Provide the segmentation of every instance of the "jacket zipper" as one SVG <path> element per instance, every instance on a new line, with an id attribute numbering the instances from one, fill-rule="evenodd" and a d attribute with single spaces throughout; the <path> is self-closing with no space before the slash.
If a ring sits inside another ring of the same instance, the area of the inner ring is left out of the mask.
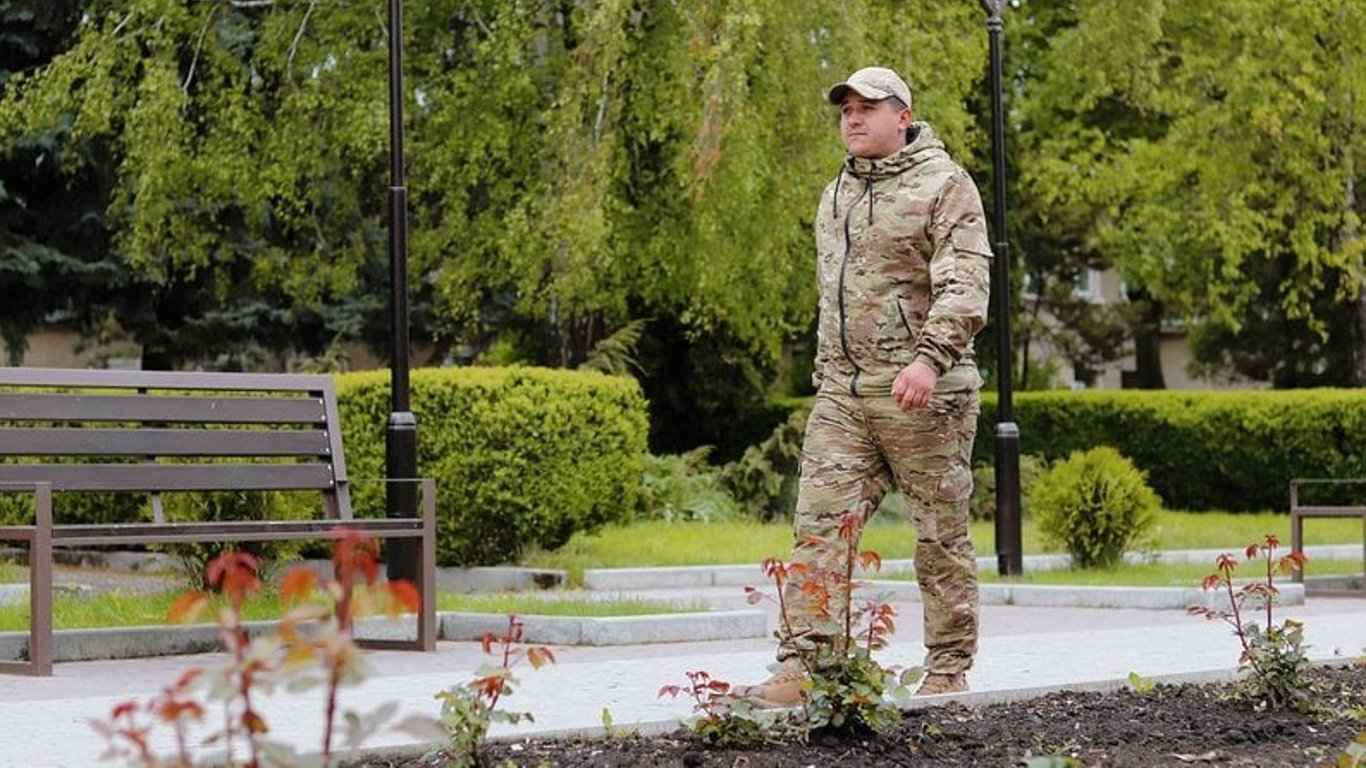
<path id="1" fill-rule="evenodd" d="M 852 356 L 848 341 L 845 312 L 845 287 L 847 266 L 852 248 L 850 225 L 853 212 L 864 197 L 871 194 L 872 181 L 869 177 L 862 193 L 846 210 L 846 215 L 843 225 L 845 240 L 845 247 L 841 262 L 838 286 L 838 304 L 840 339 L 843 354 L 855 370 L 850 382 L 851 395 L 858 396 L 857 383 L 862 370 Z"/>

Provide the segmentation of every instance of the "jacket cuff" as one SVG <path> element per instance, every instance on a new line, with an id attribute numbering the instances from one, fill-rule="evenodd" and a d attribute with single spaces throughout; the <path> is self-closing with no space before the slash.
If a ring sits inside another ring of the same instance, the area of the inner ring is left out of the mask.
<path id="1" fill-rule="evenodd" d="M 948 366 L 942 361 L 935 356 L 922 349 L 918 351 L 912 360 L 912 364 L 916 362 L 923 362 L 934 370 L 938 376 L 942 377 L 948 371 Z"/>

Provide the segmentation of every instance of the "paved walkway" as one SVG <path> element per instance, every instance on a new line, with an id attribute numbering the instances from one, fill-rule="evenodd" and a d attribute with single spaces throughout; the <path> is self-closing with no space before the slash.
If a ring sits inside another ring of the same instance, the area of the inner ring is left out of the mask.
<path id="1" fill-rule="evenodd" d="M 1064 688 L 1118 688 L 1132 671 L 1158 680 L 1227 677 L 1236 666 L 1239 645 L 1227 627 L 1171 610 L 983 606 L 980 660 L 970 677 L 974 692 L 957 698 L 981 704 Z M 557 647 L 558 664 L 536 671 L 521 666 L 516 692 L 502 701 L 502 709 L 533 712 L 536 723 L 494 727 L 496 737 L 601 730 L 605 711 L 615 727 L 651 732 L 670 729 L 691 713 L 688 701 L 657 697 L 661 685 L 684 684 L 687 670 L 703 670 L 731 682 L 751 682 L 763 677 L 773 649 L 769 639 L 593 648 Z M 95 766 L 104 744 L 87 723 L 107 716 L 114 705 L 129 698 L 151 696 L 191 664 L 217 664 L 222 657 L 211 655 L 58 664 L 52 678 L 0 677 L 0 721 L 5 727 L 0 743 L 0 767 L 31 768 Z M 435 716 L 440 709 L 432 694 L 443 688 L 469 680 L 484 657 L 476 643 L 442 642 L 434 655 L 376 651 L 368 656 L 373 672 L 363 685 L 343 691 L 342 707 L 366 713 L 389 701 L 398 704 L 400 717 L 409 713 Z M 1366 653 L 1366 599 L 1310 597 L 1304 605 L 1279 609 L 1277 616 L 1303 619 L 1312 658 L 1352 660 Z M 321 733 L 322 705 L 317 694 L 276 693 L 260 705 L 274 738 L 314 753 Z M 893 646 L 881 658 L 886 664 L 915 665 L 921 654 L 918 604 L 898 605 L 902 616 Z M 369 748 L 418 748 L 414 738 L 385 731 L 366 742 Z M 695 599 L 723 604 L 735 599 L 733 587 L 692 590 Z M 161 738 L 159 748 L 169 752 L 170 738 Z"/>

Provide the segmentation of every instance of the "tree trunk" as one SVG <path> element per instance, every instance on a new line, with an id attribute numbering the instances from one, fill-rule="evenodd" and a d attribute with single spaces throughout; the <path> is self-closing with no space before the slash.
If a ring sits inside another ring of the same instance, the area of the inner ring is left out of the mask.
<path id="1" fill-rule="evenodd" d="M 1353 387 L 1366 387 L 1366 279 L 1358 287 L 1357 299 L 1354 304 L 1354 318 L 1350 357 L 1350 382 Z"/>
<path id="2" fill-rule="evenodd" d="M 1160 356 L 1160 334 L 1163 310 L 1161 302 L 1156 301 L 1145 291 L 1131 288 L 1131 298 L 1141 309 L 1140 320 L 1135 329 L 1135 370 L 1132 377 L 1126 383 L 1127 387 L 1137 389 L 1164 389 L 1165 385 Z"/>

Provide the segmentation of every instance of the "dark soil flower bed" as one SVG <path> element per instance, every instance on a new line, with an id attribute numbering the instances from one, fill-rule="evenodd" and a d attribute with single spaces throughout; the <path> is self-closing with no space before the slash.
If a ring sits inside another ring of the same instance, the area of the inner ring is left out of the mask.
<path id="1" fill-rule="evenodd" d="M 548 766 L 553 768 L 671 766 L 690 768 L 778 768 L 886 766 L 1018 766 L 1028 758 L 1053 755 L 1074 758 L 1073 764 L 1057 761 L 1054 765 L 1109 766 L 1255 766 L 1259 768 L 1329 765 L 1366 726 L 1366 664 L 1316 668 L 1310 674 L 1315 711 L 1266 710 L 1234 697 L 1231 685 L 1158 686 L 1144 695 L 1128 690 L 1108 694 L 1063 692 L 1015 703 L 976 707 L 954 704 L 906 713 L 902 722 L 884 734 L 815 736 L 807 744 L 778 740 L 747 750 L 704 747 L 685 729 L 665 736 L 499 742 L 485 746 L 482 764 L 491 768 Z M 430 757 L 363 763 L 371 768 L 423 768 L 445 764 Z"/>

